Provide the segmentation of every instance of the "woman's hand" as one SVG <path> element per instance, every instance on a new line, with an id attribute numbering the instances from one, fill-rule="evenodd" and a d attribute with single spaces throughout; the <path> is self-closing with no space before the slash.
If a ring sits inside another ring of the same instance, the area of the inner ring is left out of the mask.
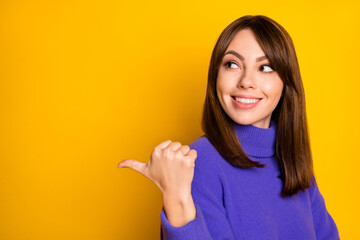
<path id="1" fill-rule="evenodd" d="M 197 154 L 195 150 L 186 145 L 182 145 L 178 142 L 174 142 L 167 140 L 155 147 L 148 163 L 139 162 L 133 159 L 127 159 L 119 163 L 118 167 L 121 168 L 128 167 L 137 171 L 146 177 L 158 186 L 163 193 L 164 207 L 167 217 L 170 223 L 175 226 L 181 226 L 192 220 L 196 217 L 196 212 L 191 193 L 191 185 L 194 174 L 195 161 Z"/>
<path id="2" fill-rule="evenodd" d="M 167 194 L 176 195 L 176 193 L 181 196 L 190 192 L 191 188 L 191 184 L 193 177 L 195 164 L 194 164 L 197 154 L 195 150 L 190 150 L 189 146 L 185 145 L 181 145 L 181 143 L 167 140 L 155 147 L 148 163 L 144 163 L 131 159 L 127 159 L 119 163 L 118 168 L 128 167 L 134 169 L 149 179 L 159 187 L 163 194 Z"/>

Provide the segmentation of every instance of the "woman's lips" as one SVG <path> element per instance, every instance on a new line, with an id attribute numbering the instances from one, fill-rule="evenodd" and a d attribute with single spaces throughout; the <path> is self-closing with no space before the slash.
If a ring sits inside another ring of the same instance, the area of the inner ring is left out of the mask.
<path id="1" fill-rule="evenodd" d="M 261 98 L 250 95 L 240 94 L 242 95 L 235 95 L 231 97 L 235 98 L 235 97 L 239 98 L 254 99 L 261 99 Z"/>
<path id="2" fill-rule="evenodd" d="M 239 95 L 242 97 L 236 96 L 232 96 L 233 101 L 237 107 L 241 108 L 242 109 L 249 109 L 255 107 L 262 99 L 263 98 L 258 98 L 246 96 L 246 97 L 243 95 Z"/>

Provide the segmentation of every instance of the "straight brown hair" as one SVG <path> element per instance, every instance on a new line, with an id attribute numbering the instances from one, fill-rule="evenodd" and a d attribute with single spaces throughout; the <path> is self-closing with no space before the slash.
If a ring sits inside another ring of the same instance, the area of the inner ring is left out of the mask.
<path id="1" fill-rule="evenodd" d="M 283 188 L 281 193 L 283 197 L 295 195 L 301 190 L 304 191 L 314 183 L 313 165 L 308 132 L 304 91 L 297 58 L 294 46 L 291 38 L 285 29 L 279 24 L 268 17 L 261 15 L 246 15 L 234 21 L 224 29 L 217 41 L 212 54 L 209 67 L 207 87 L 202 119 L 202 128 L 207 138 L 222 156 L 226 160 L 235 167 L 246 168 L 256 167 L 261 168 L 265 166 L 261 163 L 251 160 L 245 153 L 240 144 L 230 118 L 222 108 L 218 99 L 216 91 L 216 83 L 220 65 L 226 50 L 230 43 L 238 32 L 243 29 L 251 29 L 254 33 L 257 41 L 268 58 L 272 67 L 278 74 L 284 85 L 282 96 L 270 119 L 274 120 L 277 126 L 276 141 L 276 155 L 280 168 L 280 177 L 283 181 Z"/>

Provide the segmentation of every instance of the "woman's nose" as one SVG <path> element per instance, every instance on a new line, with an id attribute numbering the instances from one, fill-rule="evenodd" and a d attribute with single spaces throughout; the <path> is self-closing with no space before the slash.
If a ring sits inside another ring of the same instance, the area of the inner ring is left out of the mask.
<path id="1" fill-rule="evenodd" d="M 254 77 L 250 71 L 244 71 L 244 72 L 241 76 L 237 84 L 238 88 L 245 88 L 243 89 L 252 88 L 256 88 L 256 84 L 254 80 Z"/>

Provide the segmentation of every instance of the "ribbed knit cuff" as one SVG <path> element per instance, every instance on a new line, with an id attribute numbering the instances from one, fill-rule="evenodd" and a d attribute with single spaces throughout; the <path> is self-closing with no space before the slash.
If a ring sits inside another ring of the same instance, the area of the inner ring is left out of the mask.
<path id="1" fill-rule="evenodd" d="M 160 215 L 163 234 L 164 240 L 190 240 L 188 239 L 197 240 L 210 240 L 212 239 L 209 234 L 203 214 L 199 206 L 195 203 L 196 213 L 196 218 L 185 225 L 181 227 L 175 227 L 169 223 L 165 213 L 164 208 Z"/>

